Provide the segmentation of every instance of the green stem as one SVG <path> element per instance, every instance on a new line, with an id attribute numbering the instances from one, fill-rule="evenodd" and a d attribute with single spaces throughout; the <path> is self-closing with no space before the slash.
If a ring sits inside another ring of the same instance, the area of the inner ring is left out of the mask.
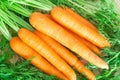
<path id="1" fill-rule="evenodd" d="M 106 62 L 109 63 L 110 62 L 119 56 L 120 54 L 120 52 L 114 56 L 111 58 L 109 58 L 111 59 Z"/>
<path id="2" fill-rule="evenodd" d="M 22 19 L 15 14 L 9 11 L 10 10 L 5 10 L 5 11 L 9 16 L 8 17 L 15 22 L 21 26 L 28 29 L 32 31 L 34 30 L 32 27 L 32 26 Z"/>
<path id="3" fill-rule="evenodd" d="M 9 9 L 12 11 L 13 11 L 26 17 L 29 17 L 32 12 L 30 9 L 26 8 L 25 8 L 21 5 L 16 3 L 15 5 L 15 3 L 5 2 L 4 1 L 4 5 Z"/>
<path id="4" fill-rule="evenodd" d="M 19 28 L 8 16 L 10 16 L 3 11 L 5 10 L 0 9 L 0 14 L 1 12 L 0 16 L 4 21 L 4 22 L 10 26 L 11 28 L 17 32 L 18 32 Z M 3 17 L 3 15 L 4 15 L 4 16 Z"/>
<path id="5" fill-rule="evenodd" d="M 57 6 L 55 5 L 49 1 L 47 0 L 42 1 L 42 0 L 41 1 L 29 0 L 20 0 L 22 1 L 18 0 L 8 0 L 11 1 L 13 3 L 19 3 L 20 4 L 29 6 L 40 9 L 47 11 L 50 11 L 53 7 Z"/>
<path id="6" fill-rule="evenodd" d="M 73 0 L 69 0 L 67 1 L 73 4 L 73 5 L 79 8 L 80 8 L 90 14 L 95 16 L 95 13 L 94 15 L 95 12 L 92 12 L 95 10 L 90 11 L 92 10 L 88 10 L 84 7 L 75 2 L 71 1 Z"/>
<path id="7" fill-rule="evenodd" d="M 5 24 L 1 18 L 0 23 L 0 30 L 3 35 L 8 41 L 11 40 L 12 37 L 10 33 L 6 27 Z"/>

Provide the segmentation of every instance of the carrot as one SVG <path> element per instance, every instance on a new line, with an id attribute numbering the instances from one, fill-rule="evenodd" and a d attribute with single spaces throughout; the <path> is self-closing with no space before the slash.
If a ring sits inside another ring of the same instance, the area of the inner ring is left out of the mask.
<path id="1" fill-rule="evenodd" d="M 75 52 L 84 59 L 93 64 L 101 68 L 103 68 L 108 69 L 108 65 L 100 58 L 96 55 L 87 47 L 76 38 L 71 34 L 59 25 L 47 17 L 45 15 L 38 12 L 33 12 L 35 13 L 31 13 L 33 14 L 31 15 L 29 20 L 31 25 L 39 31 L 51 37 L 62 44 L 63 45 Z"/>
<path id="2" fill-rule="evenodd" d="M 71 15 L 65 10 L 64 9 L 59 7 L 56 7 L 51 10 L 51 15 L 53 18 L 55 20 L 60 24 L 67 28 L 71 30 L 80 36 L 82 36 L 83 37 L 97 46 L 101 48 L 108 47 L 110 47 L 110 43 L 100 34 L 97 34 L 99 33 L 93 30 L 88 27 L 87 28 L 87 24 L 86 26 L 83 22 L 81 22 L 77 19 Z"/>
<path id="3" fill-rule="evenodd" d="M 59 55 L 69 64 L 77 69 L 80 73 L 84 73 L 84 76 L 85 74 L 87 78 L 91 80 L 95 80 L 95 76 L 91 71 L 86 68 L 85 67 L 83 63 L 74 55 L 68 50 L 59 43 L 50 37 L 36 30 L 33 32 L 40 37 L 42 39 L 50 46 L 55 50 L 58 54 Z"/>
<path id="4" fill-rule="evenodd" d="M 84 39 L 79 37 L 78 39 L 81 41 L 86 45 L 87 45 L 88 49 L 89 48 L 94 52 L 99 55 L 101 55 L 100 49 L 90 42 Z"/>
<path id="5" fill-rule="evenodd" d="M 85 26 L 86 24 L 88 28 L 89 27 L 94 30 L 97 31 L 99 30 L 92 24 L 87 20 L 75 12 L 71 9 L 69 8 L 65 8 L 66 11 L 70 13 L 68 14 L 70 14 L 80 21 L 81 22 L 85 24 Z"/>
<path id="6" fill-rule="evenodd" d="M 28 30 L 24 28 L 21 28 L 18 32 L 18 36 L 19 36 L 21 40 L 31 47 L 44 57 L 46 59 L 59 70 L 64 73 L 64 75 L 68 77 L 69 79 L 70 80 L 76 80 L 76 75 L 72 68 L 58 55 L 55 51 L 51 48 L 41 39 L 36 35 Z"/>
<path id="7" fill-rule="evenodd" d="M 70 33 L 72 33 L 78 40 L 84 44 L 90 49 L 94 52 L 99 55 L 102 55 L 99 48 L 87 40 L 81 37 L 74 33 L 75 32 L 70 31 Z M 69 30 L 68 29 L 68 31 L 69 31 Z"/>
<path id="8" fill-rule="evenodd" d="M 100 51 L 100 49 L 90 42 L 84 39 L 73 32 L 65 28 L 67 30 L 71 32 L 69 33 L 72 33 L 77 39 L 78 37 L 78 40 L 82 42 L 90 49 L 97 54 L 102 55 Z M 48 18 L 54 21 L 51 16 L 52 15 L 46 14 L 45 14 Z M 66 10 L 70 11 L 70 9 L 67 8 Z M 56 20 L 55 22 L 57 23 Z M 71 10 L 71 11 L 72 11 L 73 10 Z M 59 23 L 59 25 L 60 25 L 60 24 Z M 61 24 L 61 26 L 62 26 L 62 25 Z M 96 27 L 96 29 L 97 29 L 97 28 Z"/>
<path id="9" fill-rule="evenodd" d="M 54 67 L 52 66 L 54 65 L 52 65 L 40 55 L 30 47 L 23 42 L 17 37 L 13 37 L 10 41 L 10 46 L 13 50 L 14 51 L 21 56 L 26 59 L 29 59 L 33 57 L 32 61 L 31 59 L 31 64 L 33 64 L 33 65 L 41 70 L 46 73 L 50 75 L 54 75 L 62 79 L 67 80 L 69 80 L 63 75 L 64 74 L 59 71 Z"/>

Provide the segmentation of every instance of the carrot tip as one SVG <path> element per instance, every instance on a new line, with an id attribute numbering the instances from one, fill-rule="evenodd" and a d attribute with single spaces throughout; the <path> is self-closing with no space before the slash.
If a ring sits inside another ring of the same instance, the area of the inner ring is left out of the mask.
<path id="1" fill-rule="evenodd" d="M 109 67 L 106 63 L 106 65 L 101 67 L 104 69 L 107 69 L 108 71 Z"/>

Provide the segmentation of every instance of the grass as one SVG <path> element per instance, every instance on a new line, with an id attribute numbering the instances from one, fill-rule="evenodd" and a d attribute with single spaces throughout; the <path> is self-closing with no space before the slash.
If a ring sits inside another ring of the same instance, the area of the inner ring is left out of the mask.
<path id="1" fill-rule="evenodd" d="M 10 7 L 10 4 L 6 5 L 8 10 L 4 10 L 6 14 L 11 14 L 11 20 L 10 25 L 13 21 L 17 24 L 16 26 L 20 27 L 21 26 L 29 25 L 27 22 L 29 16 L 32 12 L 37 11 L 47 12 L 53 7 L 56 5 L 66 5 L 66 6 L 70 7 L 80 14 L 82 16 L 89 20 L 92 23 L 98 28 L 100 33 L 101 33 L 108 38 L 107 39 L 111 42 L 112 46 L 111 48 L 106 48 L 101 51 L 105 54 L 107 54 L 107 56 L 103 56 L 102 59 L 104 59 L 108 64 L 110 68 L 109 70 L 102 70 L 93 65 L 89 64 L 86 65 L 86 67 L 90 68 L 94 73 L 95 71 L 97 80 L 120 80 L 120 37 L 120 19 L 117 17 L 120 17 L 120 14 L 119 14 L 115 12 L 116 8 L 113 7 L 115 6 L 114 2 L 110 2 L 113 0 L 100 0 L 99 2 L 95 2 L 98 0 L 81 0 L 81 2 L 78 1 L 80 0 L 51 0 L 55 5 L 51 4 L 51 7 L 50 5 L 46 8 L 44 7 L 40 8 L 41 6 L 35 4 L 36 2 L 30 6 L 23 5 L 20 4 L 24 2 L 24 0 L 21 0 L 21 3 L 17 3 L 20 1 L 16 0 L 13 0 L 14 4 L 11 4 L 15 6 Z M 11 50 L 9 45 L 9 41 L 1 34 L 0 35 L 0 80 L 43 80 L 55 80 L 57 79 L 53 76 L 49 76 L 44 73 L 36 68 L 30 64 L 30 61 L 27 61 L 22 58 Z M 5 17 L 1 18 L 0 16 L 1 23 L 3 21 L 3 24 L 0 24 L 0 28 L 2 28 L 1 25 L 5 27 L 4 29 L 8 30 L 9 32 L 6 31 L 4 32 L 7 36 L 7 34 L 11 33 L 11 36 L 15 36 L 16 34 L 17 33 L 10 28 L 5 26 L 9 26 L 8 22 L 7 25 L 4 21 L 7 18 Z M 77 75 L 77 80 L 87 80 L 87 79 L 76 71 Z M 16 20 L 19 16 L 21 23 L 19 24 L 18 18 L 17 21 L 15 22 L 14 20 Z M 16 7 L 16 4 L 20 6 L 22 8 Z M 0 8 L 1 11 L 4 8 Z M 44 2 L 43 0 L 42 5 Z M 25 10 L 26 12 L 22 11 Z M 17 12 L 20 11 L 21 13 Z M 8 0 L 6 0 L 7 3 Z M 14 1 L 15 1 L 17 2 L 15 3 Z M 30 5 L 32 3 L 28 4 Z M 13 24 L 11 25 L 15 25 L 15 24 Z M 39 3 L 38 1 L 37 4 Z M 15 16 L 12 15 L 17 15 Z M 41 0 L 37 0 L 39 1 Z M 12 10 L 12 14 L 11 12 Z M 22 22 L 21 20 L 22 18 Z"/>

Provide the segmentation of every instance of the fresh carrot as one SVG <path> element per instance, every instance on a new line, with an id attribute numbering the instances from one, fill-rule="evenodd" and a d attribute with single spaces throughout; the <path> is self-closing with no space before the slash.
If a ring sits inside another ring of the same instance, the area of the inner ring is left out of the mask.
<path id="1" fill-rule="evenodd" d="M 65 10 L 63 10 L 65 9 L 60 7 L 56 7 L 51 10 L 51 14 L 52 18 L 58 22 L 58 23 L 71 30 L 80 36 L 83 37 L 97 46 L 101 48 L 108 47 L 110 47 L 110 43 L 100 34 L 97 32 L 93 30 L 88 27 L 87 28 L 87 24 L 86 26 L 83 22 L 81 22 L 77 19 L 75 19 L 77 18 L 69 14 L 70 13 Z"/>
<path id="2" fill-rule="evenodd" d="M 102 55 L 99 48 L 87 40 L 81 37 L 74 33 L 75 32 L 70 31 L 70 33 L 72 33 L 78 40 L 84 44 L 90 49 L 94 52 L 99 55 Z M 69 31 L 69 30 L 68 29 L 68 31 Z"/>
<path id="3" fill-rule="evenodd" d="M 18 32 L 18 36 L 19 36 L 21 40 L 31 47 L 44 57 L 46 59 L 59 70 L 64 73 L 64 75 L 68 78 L 70 79 L 68 80 L 76 80 L 76 75 L 72 68 L 58 55 L 55 51 L 46 44 L 43 40 L 39 38 L 40 37 L 36 35 L 28 30 L 24 28 L 21 28 Z"/>
<path id="4" fill-rule="evenodd" d="M 87 78 L 91 80 L 95 80 L 95 76 L 89 69 L 85 68 L 84 64 L 73 54 L 59 43 L 50 37 L 36 30 L 33 32 L 40 37 L 42 39 L 50 46 L 55 50 L 58 54 L 59 55 L 69 64 L 77 69 L 80 73 L 84 73 L 84 74 Z"/>
<path id="5" fill-rule="evenodd" d="M 99 55 L 102 55 L 99 48 L 90 42 L 88 40 L 84 39 L 73 32 L 65 28 L 67 30 L 77 38 L 78 38 L 78 40 L 82 42 L 89 48 L 94 52 Z M 52 15 L 46 14 L 45 14 L 47 17 L 54 21 L 51 16 Z M 67 8 L 66 10 L 67 10 L 71 12 L 73 10 L 71 10 Z M 55 22 L 57 23 L 56 20 Z M 61 24 L 61 26 L 62 26 L 62 25 Z M 64 28 L 64 27 L 63 26 L 63 28 Z M 97 29 L 97 28 L 96 27 L 96 29 Z"/>
<path id="6" fill-rule="evenodd" d="M 94 52 L 99 55 L 101 55 L 100 49 L 96 46 L 90 42 L 82 38 L 78 37 L 79 40 L 82 41 L 86 46 L 87 44 L 88 49 L 89 48 Z"/>
<path id="7" fill-rule="evenodd" d="M 30 47 L 23 42 L 17 37 L 13 37 L 10 41 L 10 46 L 13 50 L 14 51 L 18 54 L 24 58 L 28 60 L 29 59 L 33 59 L 31 60 L 31 64 L 33 64 L 33 65 L 41 70 L 46 73 L 50 75 L 54 75 L 62 79 L 67 80 L 69 80 L 62 74 L 64 73 L 62 73 L 58 70 L 46 60 L 40 55 Z"/>
<path id="8" fill-rule="evenodd" d="M 73 16 L 81 22 L 85 24 L 85 26 L 86 24 L 88 28 L 89 27 L 94 30 L 97 31 L 99 30 L 92 24 L 87 20 L 81 16 L 71 9 L 69 8 L 65 8 L 66 12 L 67 11 Z"/>
<path id="9" fill-rule="evenodd" d="M 66 30 L 56 23 L 47 17 L 43 14 L 38 12 L 33 12 L 35 13 L 32 13 L 29 20 L 32 26 L 38 30 L 39 31 L 51 37 L 63 45 L 75 52 L 84 59 L 93 64 L 101 68 L 109 69 L 107 68 L 109 68 L 107 64 L 99 57 L 96 55 L 87 47 L 76 38 Z"/>

